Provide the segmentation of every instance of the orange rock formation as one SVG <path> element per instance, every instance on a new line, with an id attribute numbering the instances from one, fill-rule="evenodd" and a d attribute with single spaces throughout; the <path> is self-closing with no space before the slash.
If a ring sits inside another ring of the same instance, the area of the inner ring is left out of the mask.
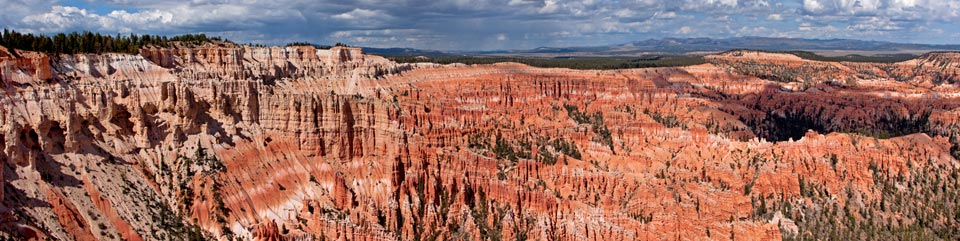
<path id="1" fill-rule="evenodd" d="M 881 64 L 816 62 L 785 55 L 738 51 L 708 57 L 708 64 L 678 68 L 607 70 L 540 69 L 512 63 L 476 66 L 394 63 L 345 46 L 322 51 L 311 47 L 260 48 L 213 44 L 194 48 L 143 48 L 139 55 L 110 54 L 49 56 L 21 51 L 19 58 L 0 50 L 0 158 L 3 162 L 2 223 L 3 236 L 39 240 L 161 240 L 200 237 L 222 240 L 324 240 L 516 240 L 770 240 L 805 237 L 893 238 L 902 235 L 946 239 L 957 238 L 960 213 L 955 202 L 960 186 L 955 136 L 960 126 L 960 93 L 957 89 L 958 53 L 936 53 L 903 63 Z"/>

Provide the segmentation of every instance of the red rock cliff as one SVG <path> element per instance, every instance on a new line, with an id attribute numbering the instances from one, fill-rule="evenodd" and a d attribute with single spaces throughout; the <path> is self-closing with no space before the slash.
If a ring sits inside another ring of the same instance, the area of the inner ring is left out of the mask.
<path id="1" fill-rule="evenodd" d="M 4 93 L 0 98 L 0 160 L 4 160 L 3 230 L 13 238 L 48 237 L 61 240 L 128 239 L 158 240 L 198 236 L 226 240 L 234 237 L 258 240 L 335 239 L 339 240 L 504 239 L 556 240 L 749 239 L 816 238 L 823 234 L 876 240 L 914 229 L 917 237 L 952 237 L 956 224 L 953 198 L 959 189 L 955 154 L 958 113 L 957 89 L 946 82 L 865 78 L 863 69 L 908 65 L 805 62 L 801 59 L 757 54 L 712 56 L 710 64 L 686 67 L 602 71 L 534 68 L 517 64 L 437 66 L 397 64 L 352 48 L 315 49 L 310 47 L 263 48 L 209 45 L 192 48 L 146 48 L 138 55 L 106 54 L 49 57 L 38 53 L 0 56 Z M 847 85 L 820 80 L 805 67 L 853 80 Z M 942 69 L 917 70 L 921 73 L 951 73 L 957 66 L 948 64 Z M 802 85 L 786 80 L 795 71 L 806 73 Z M 921 63 L 954 61 L 928 55 Z M 743 66 L 765 66 L 747 72 Z"/>

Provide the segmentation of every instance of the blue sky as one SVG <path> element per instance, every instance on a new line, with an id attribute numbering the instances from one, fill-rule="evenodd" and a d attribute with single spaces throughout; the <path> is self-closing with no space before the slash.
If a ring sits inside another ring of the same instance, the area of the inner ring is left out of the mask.
<path id="1" fill-rule="evenodd" d="M 679 37 L 708 37 L 717 38 L 745 36 L 821 38 L 842 38 L 917 43 L 960 44 L 960 0 L 615 0 L 592 0 L 574 1 L 552 0 L 360 0 L 356 1 L 340 0 L 305 1 L 297 0 L 181 0 L 165 1 L 143 0 L 0 0 L 4 10 L 0 17 L 0 26 L 25 32 L 50 33 L 86 30 L 111 34 L 119 33 L 160 34 L 206 33 L 225 37 L 238 42 L 273 44 L 301 41 L 327 44 L 341 42 L 353 45 L 380 47 L 410 47 L 428 49 L 453 50 L 526 49 L 537 47 L 588 46 L 616 44 L 652 38 Z"/>

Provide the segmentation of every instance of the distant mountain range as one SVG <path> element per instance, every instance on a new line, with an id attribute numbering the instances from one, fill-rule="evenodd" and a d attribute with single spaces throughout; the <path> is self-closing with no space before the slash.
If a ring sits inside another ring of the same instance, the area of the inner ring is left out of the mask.
<path id="1" fill-rule="evenodd" d="M 723 39 L 703 38 L 673 38 L 651 39 L 616 45 L 584 47 L 543 47 L 527 50 L 478 51 L 474 52 L 449 52 L 403 48 L 377 49 L 364 49 L 369 53 L 387 55 L 424 55 L 455 54 L 500 55 L 581 56 L 615 56 L 653 54 L 681 54 L 707 52 L 719 52 L 734 49 L 748 49 L 772 51 L 791 51 L 800 50 L 818 52 L 863 53 L 888 54 L 893 53 L 914 53 L 936 51 L 960 51 L 960 44 L 952 45 L 915 44 L 844 39 L 811 39 L 789 38 L 749 37 L 736 37 Z"/>

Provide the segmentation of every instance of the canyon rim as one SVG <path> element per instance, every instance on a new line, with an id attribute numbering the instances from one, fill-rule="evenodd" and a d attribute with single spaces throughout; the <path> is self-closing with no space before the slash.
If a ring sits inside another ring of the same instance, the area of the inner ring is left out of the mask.
<path id="1" fill-rule="evenodd" d="M 230 3 L 55 2 L 47 11 L 0 0 L 10 11 L 0 24 L 18 31 L 4 30 L 0 42 L 0 240 L 816 240 L 960 240 L 960 46 L 949 42 L 960 30 L 942 23 L 956 21 L 960 7 L 955 1 L 931 1 L 906 7 L 902 1 L 802 1 L 717 1 L 710 8 L 662 4 L 638 7 L 619 1 L 526 1 L 422 4 L 350 2 L 284 7 L 254 1 Z M 813 39 L 794 38 L 808 27 L 828 35 Z M 221 14 L 246 13 L 226 22 Z M 896 37 L 911 33 L 930 41 Z M 300 39 L 348 43 L 315 44 Z M 497 3 L 514 10 L 486 9 Z"/>

